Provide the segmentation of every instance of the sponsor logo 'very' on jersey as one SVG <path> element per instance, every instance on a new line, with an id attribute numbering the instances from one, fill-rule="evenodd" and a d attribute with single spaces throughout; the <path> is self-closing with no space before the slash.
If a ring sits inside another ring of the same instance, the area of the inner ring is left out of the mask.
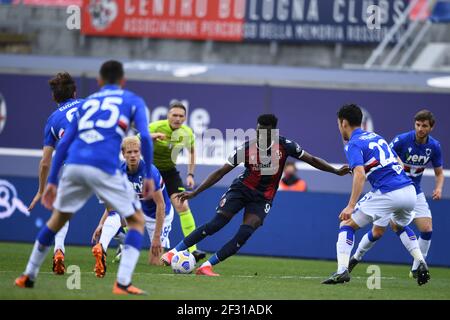
<path id="1" fill-rule="evenodd" d="M 143 182 L 145 175 L 145 162 L 142 160 L 140 160 L 138 168 L 136 172 L 129 172 L 126 162 L 122 162 L 121 167 L 122 171 L 126 174 L 133 188 L 138 195 L 141 196 L 143 189 Z M 155 182 L 155 192 L 160 190 L 162 191 L 165 203 L 165 212 L 166 216 L 170 214 L 171 208 L 171 202 L 169 197 L 163 180 L 157 168 L 152 164 L 151 167 L 152 172 L 152 176 Z M 149 200 L 141 200 L 142 208 L 145 215 L 151 218 L 156 219 L 156 203 L 151 199 Z"/>
<path id="2" fill-rule="evenodd" d="M 363 166 L 367 177 L 374 190 L 379 190 L 384 193 L 396 190 L 412 184 L 411 179 L 405 173 L 402 167 L 397 160 L 397 155 L 390 147 L 386 140 L 377 134 L 372 132 L 367 132 L 361 129 L 356 129 L 353 133 L 348 143 L 345 147 L 346 154 L 351 170 L 358 166 Z"/>
<path id="3" fill-rule="evenodd" d="M 439 141 L 430 136 L 428 136 L 427 142 L 423 144 L 416 143 L 416 135 L 414 130 L 412 131 L 401 134 L 394 138 L 390 145 L 391 147 L 397 154 L 404 164 L 404 169 L 406 173 L 412 180 L 416 189 L 417 194 L 423 193 L 422 192 L 420 185 L 423 173 L 428 164 L 431 163 L 434 168 L 438 168 L 443 166 L 441 147 Z"/>

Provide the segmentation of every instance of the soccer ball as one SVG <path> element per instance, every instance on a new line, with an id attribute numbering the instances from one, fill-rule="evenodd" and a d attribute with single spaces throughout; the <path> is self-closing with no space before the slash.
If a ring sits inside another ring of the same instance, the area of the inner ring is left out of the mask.
<path id="1" fill-rule="evenodd" d="M 194 270 L 196 261 L 195 258 L 190 252 L 186 251 L 180 251 L 175 254 L 172 258 L 171 262 L 171 266 L 174 273 L 183 274 L 188 274 L 192 272 Z"/>

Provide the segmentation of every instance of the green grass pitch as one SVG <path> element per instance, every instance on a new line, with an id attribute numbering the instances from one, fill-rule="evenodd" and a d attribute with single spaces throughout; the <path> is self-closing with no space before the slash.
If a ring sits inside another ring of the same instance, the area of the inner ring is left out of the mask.
<path id="1" fill-rule="evenodd" d="M 79 265 L 81 272 L 81 289 L 68 290 L 66 283 L 71 275 L 56 276 L 51 273 L 51 255 L 49 255 L 42 268 L 34 289 L 21 289 L 13 286 L 13 281 L 23 271 L 32 248 L 32 244 L 0 243 L 0 300 L 9 299 L 137 299 L 178 300 L 222 300 L 285 299 L 289 300 L 308 299 L 389 299 L 450 299 L 450 268 L 440 268 L 434 267 L 430 269 L 432 278 L 427 285 L 419 287 L 416 282 L 408 277 L 409 267 L 405 265 L 394 265 L 380 264 L 381 272 L 381 290 L 371 290 L 367 289 L 367 280 L 370 275 L 365 272 L 369 264 L 359 264 L 353 273 L 351 282 L 343 285 L 331 286 L 322 285 L 319 283 L 335 270 L 336 262 L 326 261 L 240 256 L 235 256 L 215 267 L 215 271 L 221 274 L 221 277 L 213 278 L 190 275 L 174 275 L 169 267 L 147 266 L 147 252 L 143 250 L 132 281 L 135 285 L 147 291 L 150 295 L 143 297 L 116 297 L 111 292 L 118 265 L 110 263 L 116 249 L 109 249 L 107 275 L 102 279 L 97 279 L 93 272 L 94 261 L 89 247 L 79 247 L 67 246 L 66 251 L 66 267 L 70 265 Z"/>

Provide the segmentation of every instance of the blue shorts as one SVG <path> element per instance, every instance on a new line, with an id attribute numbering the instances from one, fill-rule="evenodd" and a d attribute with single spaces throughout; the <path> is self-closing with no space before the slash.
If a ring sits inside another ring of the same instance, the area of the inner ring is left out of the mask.
<path id="1" fill-rule="evenodd" d="M 256 214 L 261 220 L 261 225 L 269 212 L 272 205 L 270 201 L 266 199 L 259 193 L 246 187 L 246 186 L 237 184 L 233 184 L 222 197 L 216 209 L 216 213 L 222 213 L 235 214 L 239 212 L 243 207 L 245 213 L 249 213 Z"/>

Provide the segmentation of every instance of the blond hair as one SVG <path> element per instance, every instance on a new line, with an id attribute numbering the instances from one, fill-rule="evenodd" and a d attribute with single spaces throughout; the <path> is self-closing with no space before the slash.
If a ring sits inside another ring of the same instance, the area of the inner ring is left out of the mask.
<path id="1" fill-rule="evenodd" d="M 125 137 L 122 142 L 121 149 L 123 152 L 127 146 L 134 145 L 138 145 L 138 146 L 140 150 L 141 144 L 141 143 L 140 139 L 136 136 L 128 136 L 130 137 Z"/>

